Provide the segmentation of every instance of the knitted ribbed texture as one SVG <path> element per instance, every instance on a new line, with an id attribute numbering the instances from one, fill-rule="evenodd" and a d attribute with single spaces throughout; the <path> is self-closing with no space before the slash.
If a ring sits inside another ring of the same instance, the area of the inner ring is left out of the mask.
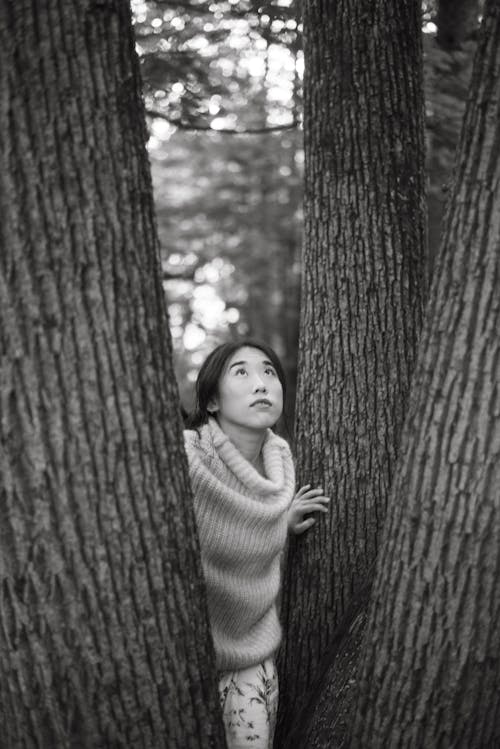
<path id="1" fill-rule="evenodd" d="M 295 482 L 293 461 L 288 443 L 268 429 L 262 450 L 266 479 L 242 456 L 215 420 L 211 419 L 197 431 L 185 431 L 185 444 L 188 457 L 208 600 L 209 613 L 216 654 L 217 668 L 221 670 L 234 670 L 257 664 L 275 652 L 280 643 L 282 633 L 275 605 L 280 583 L 280 555 L 286 542 L 288 509 L 294 496 Z"/>

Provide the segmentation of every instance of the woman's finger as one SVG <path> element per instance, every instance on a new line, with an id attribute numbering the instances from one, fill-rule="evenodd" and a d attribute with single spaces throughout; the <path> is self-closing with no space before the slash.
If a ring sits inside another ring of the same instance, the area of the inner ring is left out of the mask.
<path id="1" fill-rule="evenodd" d="M 317 496 L 316 494 L 316 496 L 306 497 L 300 497 L 299 500 L 301 502 L 305 505 L 310 504 L 314 501 L 315 502 L 319 502 L 327 504 L 330 502 L 330 497 L 326 497 L 321 495 Z"/>
<path id="2" fill-rule="evenodd" d="M 307 505 L 300 505 L 300 512 L 302 515 L 311 513 L 319 511 L 324 512 L 328 512 L 328 507 L 323 504 L 318 503 L 314 502 L 308 502 Z"/>
<path id="3" fill-rule="evenodd" d="M 293 529 L 295 534 L 300 534 L 307 530 L 308 528 L 312 527 L 315 523 L 316 522 L 314 518 L 309 518 L 297 524 L 296 524 Z"/>
<path id="4" fill-rule="evenodd" d="M 310 498 L 319 496 L 323 495 L 323 489 L 321 488 L 313 488 L 315 489 L 310 489 L 303 494 L 301 498 Z"/>

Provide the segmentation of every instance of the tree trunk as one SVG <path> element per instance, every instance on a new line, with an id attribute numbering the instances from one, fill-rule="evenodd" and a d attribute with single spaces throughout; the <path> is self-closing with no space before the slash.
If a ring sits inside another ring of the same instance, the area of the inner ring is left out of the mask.
<path id="1" fill-rule="evenodd" d="M 305 240 L 296 425 L 298 484 L 321 485 L 332 499 L 328 518 L 321 516 L 314 529 L 290 543 L 283 598 L 283 615 L 286 639 L 281 658 L 281 709 L 278 736 L 282 738 L 317 672 L 336 627 L 365 579 L 376 555 L 405 410 L 423 304 L 425 211 L 424 204 L 422 59 L 419 2 L 408 0 L 388 3 L 382 0 L 346 0 L 331 3 L 309 0 L 304 3 L 306 181 L 305 186 Z"/>
<path id="2" fill-rule="evenodd" d="M 48 0 L 41 4 L 3 1 L 0 6 L 0 245 L 0 440 L 1 543 L 0 548 L 0 712 L 3 747 L 217 747 L 225 745 L 218 716 L 212 650 L 171 359 L 171 348 L 159 271 L 158 251 L 140 86 L 127 0 Z"/>
<path id="3" fill-rule="evenodd" d="M 373 575 L 369 577 L 366 584 L 357 594 L 336 631 L 305 700 L 303 710 L 296 715 L 287 728 L 286 739 L 278 745 L 280 749 L 340 749 L 348 746 L 350 737 L 352 718 L 356 705 L 356 679 L 359 666 L 359 659 L 365 630 L 371 586 Z"/>
<path id="4" fill-rule="evenodd" d="M 500 224 L 498 207 L 500 200 L 500 4 L 496 1 L 486 3 L 457 164 L 457 176 L 451 200 L 436 278 L 433 286 L 417 368 L 410 411 L 404 432 L 401 463 L 394 484 L 367 629 L 364 662 L 359 678 L 360 698 L 352 747 L 487 747 L 500 746 L 500 591 L 497 580 L 500 563 L 500 272 Z"/>

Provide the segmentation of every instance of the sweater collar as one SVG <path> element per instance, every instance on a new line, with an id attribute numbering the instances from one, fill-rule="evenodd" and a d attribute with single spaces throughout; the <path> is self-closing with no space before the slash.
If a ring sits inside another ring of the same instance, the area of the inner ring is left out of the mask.
<path id="1" fill-rule="evenodd" d="M 213 445 L 216 449 L 218 455 L 239 480 L 251 489 L 263 494 L 272 494 L 282 490 L 285 483 L 284 467 L 281 452 L 281 441 L 271 429 L 267 429 L 262 449 L 263 460 L 266 477 L 262 476 L 256 469 L 240 452 L 221 428 L 215 418 L 211 417 L 205 427 L 209 433 Z"/>

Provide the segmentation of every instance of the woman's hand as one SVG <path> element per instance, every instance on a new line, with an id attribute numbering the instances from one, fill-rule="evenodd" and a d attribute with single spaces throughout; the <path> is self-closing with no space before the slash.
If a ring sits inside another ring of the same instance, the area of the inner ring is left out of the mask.
<path id="1" fill-rule="evenodd" d="M 309 517 L 304 517 L 311 513 L 316 512 L 328 512 L 328 505 L 330 498 L 323 495 L 323 489 L 320 487 L 312 489 L 309 484 L 299 489 L 294 498 L 288 512 L 288 528 L 291 533 L 298 535 L 304 532 L 316 522 L 315 518 Z"/>

